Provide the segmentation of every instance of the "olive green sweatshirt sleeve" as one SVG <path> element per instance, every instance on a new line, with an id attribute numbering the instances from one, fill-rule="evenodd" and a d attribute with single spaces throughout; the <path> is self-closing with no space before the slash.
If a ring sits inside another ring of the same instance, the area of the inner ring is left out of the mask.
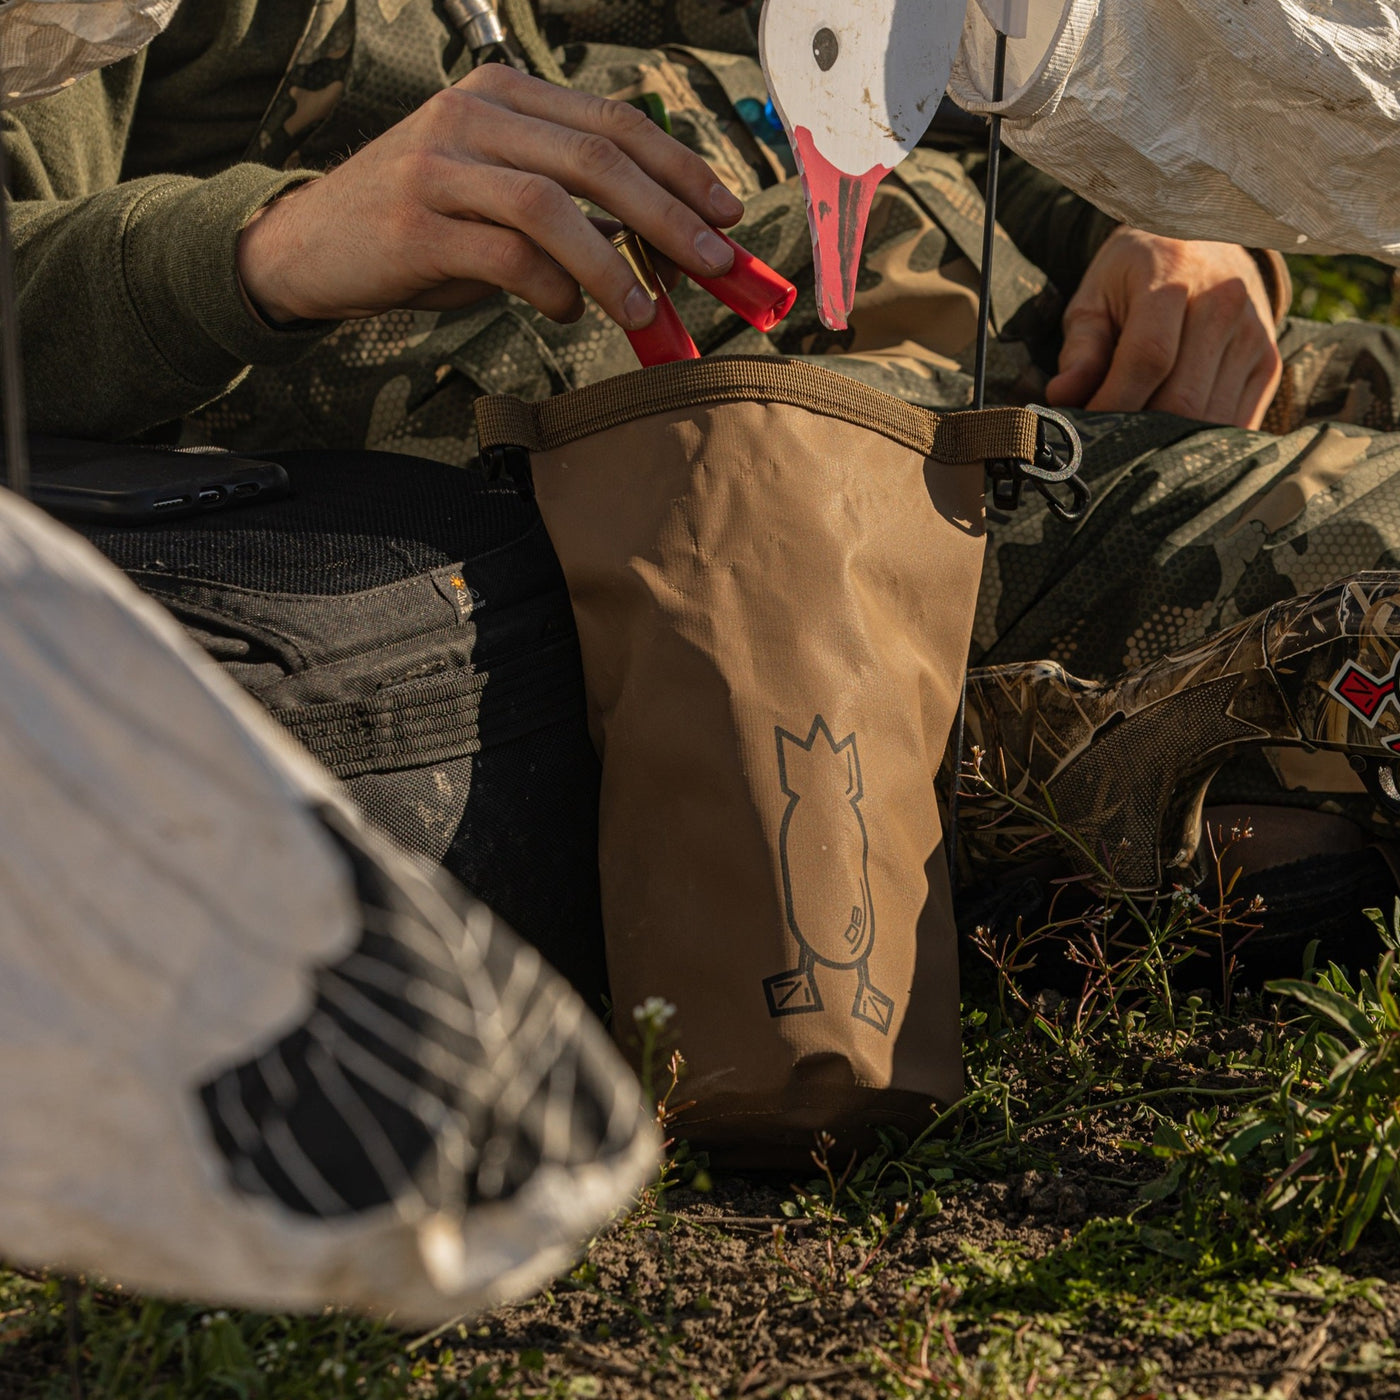
<path id="1" fill-rule="evenodd" d="M 333 328 L 331 324 L 296 330 L 276 330 L 260 322 L 241 292 L 235 263 L 238 234 L 255 212 L 290 186 L 311 177 L 244 162 L 205 179 L 163 174 L 123 181 L 120 176 L 145 57 L 144 53 L 4 118 L 16 200 L 13 219 L 27 398 L 35 432 L 121 439 L 190 412 L 229 390 L 251 366 L 290 363 Z"/>

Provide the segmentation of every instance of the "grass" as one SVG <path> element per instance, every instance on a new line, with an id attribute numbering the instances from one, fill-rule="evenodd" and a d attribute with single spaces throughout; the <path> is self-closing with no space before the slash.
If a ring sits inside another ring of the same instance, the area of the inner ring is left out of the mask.
<path id="1" fill-rule="evenodd" d="M 829 1138 L 814 1143 L 811 1172 L 776 1182 L 722 1178 L 680 1143 L 630 1219 L 586 1249 L 575 1268 L 537 1300 L 421 1338 L 346 1316 L 270 1317 L 131 1297 L 103 1284 L 0 1271 L 0 1400 L 406 1400 L 597 1396 L 735 1397 L 920 1396 L 986 1400 L 1400 1395 L 1400 958 L 1393 916 L 1376 914 L 1381 957 L 1366 969 L 1307 960 L 1298 977 L 1247 993 L 1237 975 L 1260 911 L 1242 904 L 1225 872 L 1238 832 L 1213 832 L 1216 878 L 1208 900 L 1180 892 L 1148 905 L 1121 892 L 1105 868 L 1095 881 L 1065 884 L 1043 927 L 976 937 L 964 1009 L 968 1094 L 915 1141 L 891 1135 L 872 1157 L 849 1163 Z M 1396 319 L 1389 272 L 1355 260 L 1293 259 L 1300 312 Z M 662 1119 L 685 1097 L 684 1062 L 665 1042 L 668 1007 L 657 1001 L 637 1010 L 650 1088 Z"/>
<path id="2" fill-rule="evenodd" d="M 816 1142 L 809 1179 L 769 1186 L 725 1185 L 682 1150 L 633 1218 L 593 1246 L 544 1299 L 422 1340 L 348 1317 L 278 1318 L 135 1299 L 89 1280 L 72 1295 L 58 1279 L 0 1274 L 0 1395 L 16 1398 L 86 1395 L 122 1400 L 184 1400 L 188 1397 L 491 1397 L 633 1395 L 1105 1396 L 1294 1395 L 1285 1362 L 1303 1340 L 1323 1338 L 1303 1370 L 1365 1393 L 1400 1382 L 1400 1357 L 1385 1332 L 1400 1305 L 1400 1287 L 1358 1265 L 1396 1258 L 1400 1232 L 1400 973 L 1391 922 L 1377 919 L 1385 951 L 1374 969 L 1353 972 L 1329 964 L 1256 995 L 1240 994 L 1215 943 L 1252 927 L 1223 874 L 1213 903 L 1175 896 L 1144 908 L 1101 875 L 1095 885 L 1066 885 L 1080 909 L 1047 925 L 1083 980 L 1071 996 L 1035 988 L 1035 954 L 1048 940 L 1044 928 L 979 942 L 984 961 L 965 1012 L 970 1092 L 917 1140 L 894 1137 L 860 1163 L 843 1160 L 829 1137 Z M 722 1307 L 740 1357 L 746 1319 L 770 1315 L 798 1333 L 801 1381 L 746 1384 L 738 1361 L 713 1369 L 704 1340 L 718 1329 Z M 1273 1360 L 1257 1374 L 1229 1360 L 1250 1335 Z M 657 1082 L 663 1116 L 683 1065 L 672 1055 Z M 1197 967 L 1226 971 L 1214 994 L 1187 991 Z M 719 1241 L 740 1255 L 738 1277 L 714 1273 Z M 734 1190 L 761 1198 L 770 1220 L 736 1212 Z M 1218 867 L 1247 834 L 1215 833 Z M 664 1007 L 638 1017 L 653 1042 L 665 1027 Z M 1212 1358 L 1182 1374 L 1172 1357 Z M 813 1362 L 811 1340 L 827 1342 L 823 1363 Z"/>

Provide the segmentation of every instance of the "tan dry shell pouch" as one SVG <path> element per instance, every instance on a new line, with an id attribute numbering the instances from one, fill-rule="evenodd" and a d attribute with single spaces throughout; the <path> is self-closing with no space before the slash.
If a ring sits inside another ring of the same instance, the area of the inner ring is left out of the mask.
<path id="1" fill-rule="evenodd" d="M 961 1092 L 957 949 L 934 781 L 959 702 L 984 545 L 984 459 L 1035 458 L 1037 415 L 1013 408 L 937 416 L 811 364 L 757 357 L 693 361 L 637 372 L 535 404 L 498 396 L 477 403 L 482 449 L 525 449 L 540 509 L 568 581 L 582 647 L 592 732 L 603 758 L 600 861 L 608 964 L 619 1040 L 634 1040 L 633 1008 L 653 996 L 675 1003 L 674 1038 L 689 1067 L 677 1097 L 691 1102 L 675 1132 L 729 1160 L 755 1165 L 804 1157 L 817 1129 L 831 1130 L 842 1147 L 868 1143 L 881 1123 L 917 1130 Z"/>

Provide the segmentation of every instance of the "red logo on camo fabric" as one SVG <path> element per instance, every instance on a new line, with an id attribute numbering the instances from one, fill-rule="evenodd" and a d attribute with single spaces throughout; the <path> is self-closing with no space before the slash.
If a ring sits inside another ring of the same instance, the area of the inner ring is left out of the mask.
<path id="1" fill-rule="evenodd" d="M 1400 709 L 1400 654 L 1397 655 L 1388 673 L 1381 677 L 1376 677 L 1354 662 L 1347 662 L 1328 685 L 1329 693 L 1369 727 L 1374 728 L 1388 702 Z M 1384 746 L 1394 752 L 1400 753 L 1400 734 L 1383 740 Z"/>

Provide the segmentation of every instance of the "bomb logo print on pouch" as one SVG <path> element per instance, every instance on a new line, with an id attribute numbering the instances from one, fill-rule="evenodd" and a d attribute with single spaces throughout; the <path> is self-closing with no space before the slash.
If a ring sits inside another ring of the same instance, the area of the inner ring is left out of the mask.
<path id="1" fill-rule="evenodd" d="M 824 1006 L 817 974 L 818 967 L 857 974 L 852 1016 L 887 1035 L 893 1019 L 894 1001 L 869 981 L 868 963 L 875 939 L 875 918 L 868 873 L 869 841 L 860 806 L 864 794 L 855 732 L 837 741 L 823 716 L 817 715 L 806 738 L 775 727 L 779 784 L 788 801 L 781 823 L 779 845 L 786 918 L 799 953 L 796 968 L 764 979 L 764 989 L 772 1017 L 819 1012 Z"/>

